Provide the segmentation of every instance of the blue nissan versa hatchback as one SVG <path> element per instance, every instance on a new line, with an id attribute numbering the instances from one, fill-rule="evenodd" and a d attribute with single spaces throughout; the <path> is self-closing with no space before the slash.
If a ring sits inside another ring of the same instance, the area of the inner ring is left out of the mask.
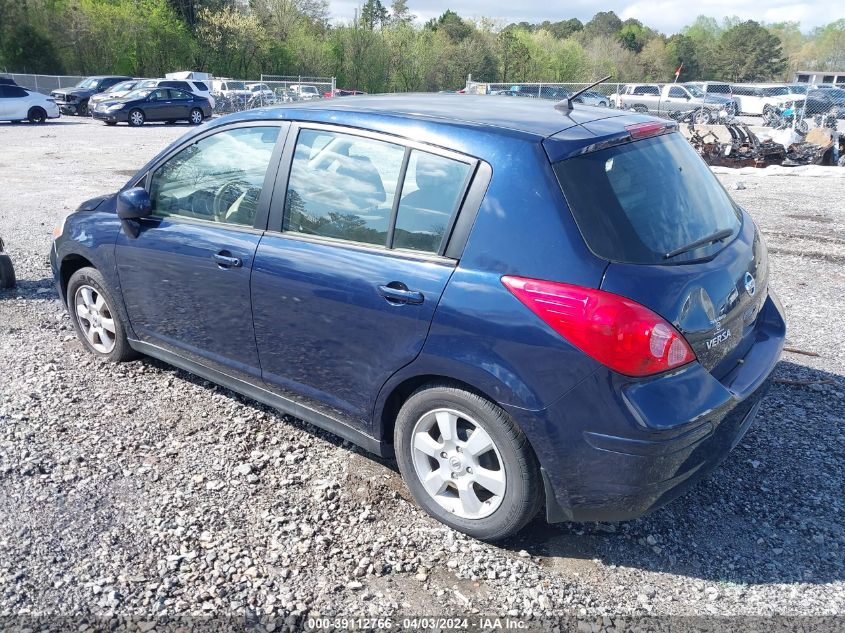
<path id="1" fill-rule="evenodd" d="M 578 106 L 571 111 L 540 100 L 454 95 L 404 95 L 321 101 L 243 112 L 194 129 L 147 164 L 119 193 L 87 201 L 56 230 L 51 256 L 56 282 L 80 339 L 93 354 L 117 362 L 141 354 L 153 356 L 315 424 L 381 455 L 394 456 L 415 500 L 436 519 L 480 539 L 499 539 L 518 531 L 544 506 L 549 521 L 623 520 L 641 515 L 673 499 L 713 469 L 739 441 L 754 418 L 784 343 L 782 308 L 768 284 L 767 251 L 751 217 L 736 205 L 672 123 L 628 112 Z"/>

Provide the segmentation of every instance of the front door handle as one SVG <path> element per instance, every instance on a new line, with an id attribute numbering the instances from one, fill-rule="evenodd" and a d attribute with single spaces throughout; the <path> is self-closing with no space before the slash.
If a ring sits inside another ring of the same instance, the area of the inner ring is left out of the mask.
<path id="1" fill-rule="evenodd" d="M 391 282 L 386 285 L 380 285 L 378 288 L 379 293 L 390 303 L 397 304 L 422 304 L 424 300 L 424 296 L 422 292 L 410 290 L 403 282 Z"/>
<path id="2" fill-rule="evenodd" d="M 227 251 L 222 251 L 211 256 L 220 268 L 238 268 L 244 264 L 241 259 L 233 256 Z"/>

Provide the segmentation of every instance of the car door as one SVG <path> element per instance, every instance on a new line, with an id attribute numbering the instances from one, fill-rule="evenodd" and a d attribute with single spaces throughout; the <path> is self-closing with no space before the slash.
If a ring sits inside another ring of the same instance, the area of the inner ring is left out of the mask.
<path id="1" fill-rule="evenodd" d="M 140 221 L 137 236 L 123 230 L 116 241 L 115 258 L 128 316 L 136 337 L 143 342 L 169 350 L 191 360 L 237 375 L 261 381 L 253 328 L 250 295 L 250 279 L 255 251 L 266 223 L 272 189 L 287 122 L 255 122 L 216 129 L 188 141 L 149 171 L 144 181 L 153 205 L 153 216 Z"/>
<path id="2" fill-rule="evenodd" d="M 457 262 L 442 255 L 449 231 L 477 161 L 455 153 L 400 142 L 393 138 L 331 126 L 305 126 L 291 130 L 273 202 L 269 229 L 259 245 L 253 269 L 252 292 L 255 331 L 264 379 L 269 389 L 363 430 L 370 422 L 377 392 L 394 372 L 412 361 L 422 349 L 435 308 Z"/>
<path id="3" fill-rule="evenodd" d="M 171 88 L 169 91 L 171 96 L 172 106 L 172 118 L 177 119 L 188 119 L 190 111 L 194 105 L 192 96 L 184 91 Z"/>
<path id="4" fill-rule="evenodd" d="M 691 108 L 690 101 L 688 93 L 682 88 L 678 86 L 670 86 L 668 92 L 665 110 L 670 111 L 686 110 Z"/>
<path id="5" fill-rule="evenodd" d="M 175 114 L 175 110 L 171 96 L 171 89 L 159 87 L 151 93 L 148 100 L 149 106 L 145 110 L 146 119 L 160 121 L 176 118 Z"/>
<path id="6" fill-rule="evenodd" d="M 0 120 L 7 120 L 11 118 L 12 110 L 12 99 L 8 92 L 9 86 L 4 85 L 0 85 Z"/>

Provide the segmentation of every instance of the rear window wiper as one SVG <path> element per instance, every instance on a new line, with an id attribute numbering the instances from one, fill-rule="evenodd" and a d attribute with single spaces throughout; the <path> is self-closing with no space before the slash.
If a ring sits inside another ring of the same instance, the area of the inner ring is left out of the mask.
<path id="1" fill-rule="evenodd" d="M 669 259 L 679 255 L 709 244 L 721 241 L 729 237 L 733 234 L 733 229 L 722 229 L 710 235 L 694 241 L 671 251 L 664 255 L 664 259 Z"/>

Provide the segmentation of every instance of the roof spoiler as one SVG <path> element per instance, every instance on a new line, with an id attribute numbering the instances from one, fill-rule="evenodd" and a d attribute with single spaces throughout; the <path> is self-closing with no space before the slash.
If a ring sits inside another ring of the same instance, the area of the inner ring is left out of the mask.
<path id="1" fill-rule="evenodd" d="M 611 78 L 611 74 L 583 88 L 565 99 L 555 104 L 554 108 L 565 113 L 571 111 L 573 108 L 572 100 L 589 90 L 600 83 L 604 82 Z"/>

